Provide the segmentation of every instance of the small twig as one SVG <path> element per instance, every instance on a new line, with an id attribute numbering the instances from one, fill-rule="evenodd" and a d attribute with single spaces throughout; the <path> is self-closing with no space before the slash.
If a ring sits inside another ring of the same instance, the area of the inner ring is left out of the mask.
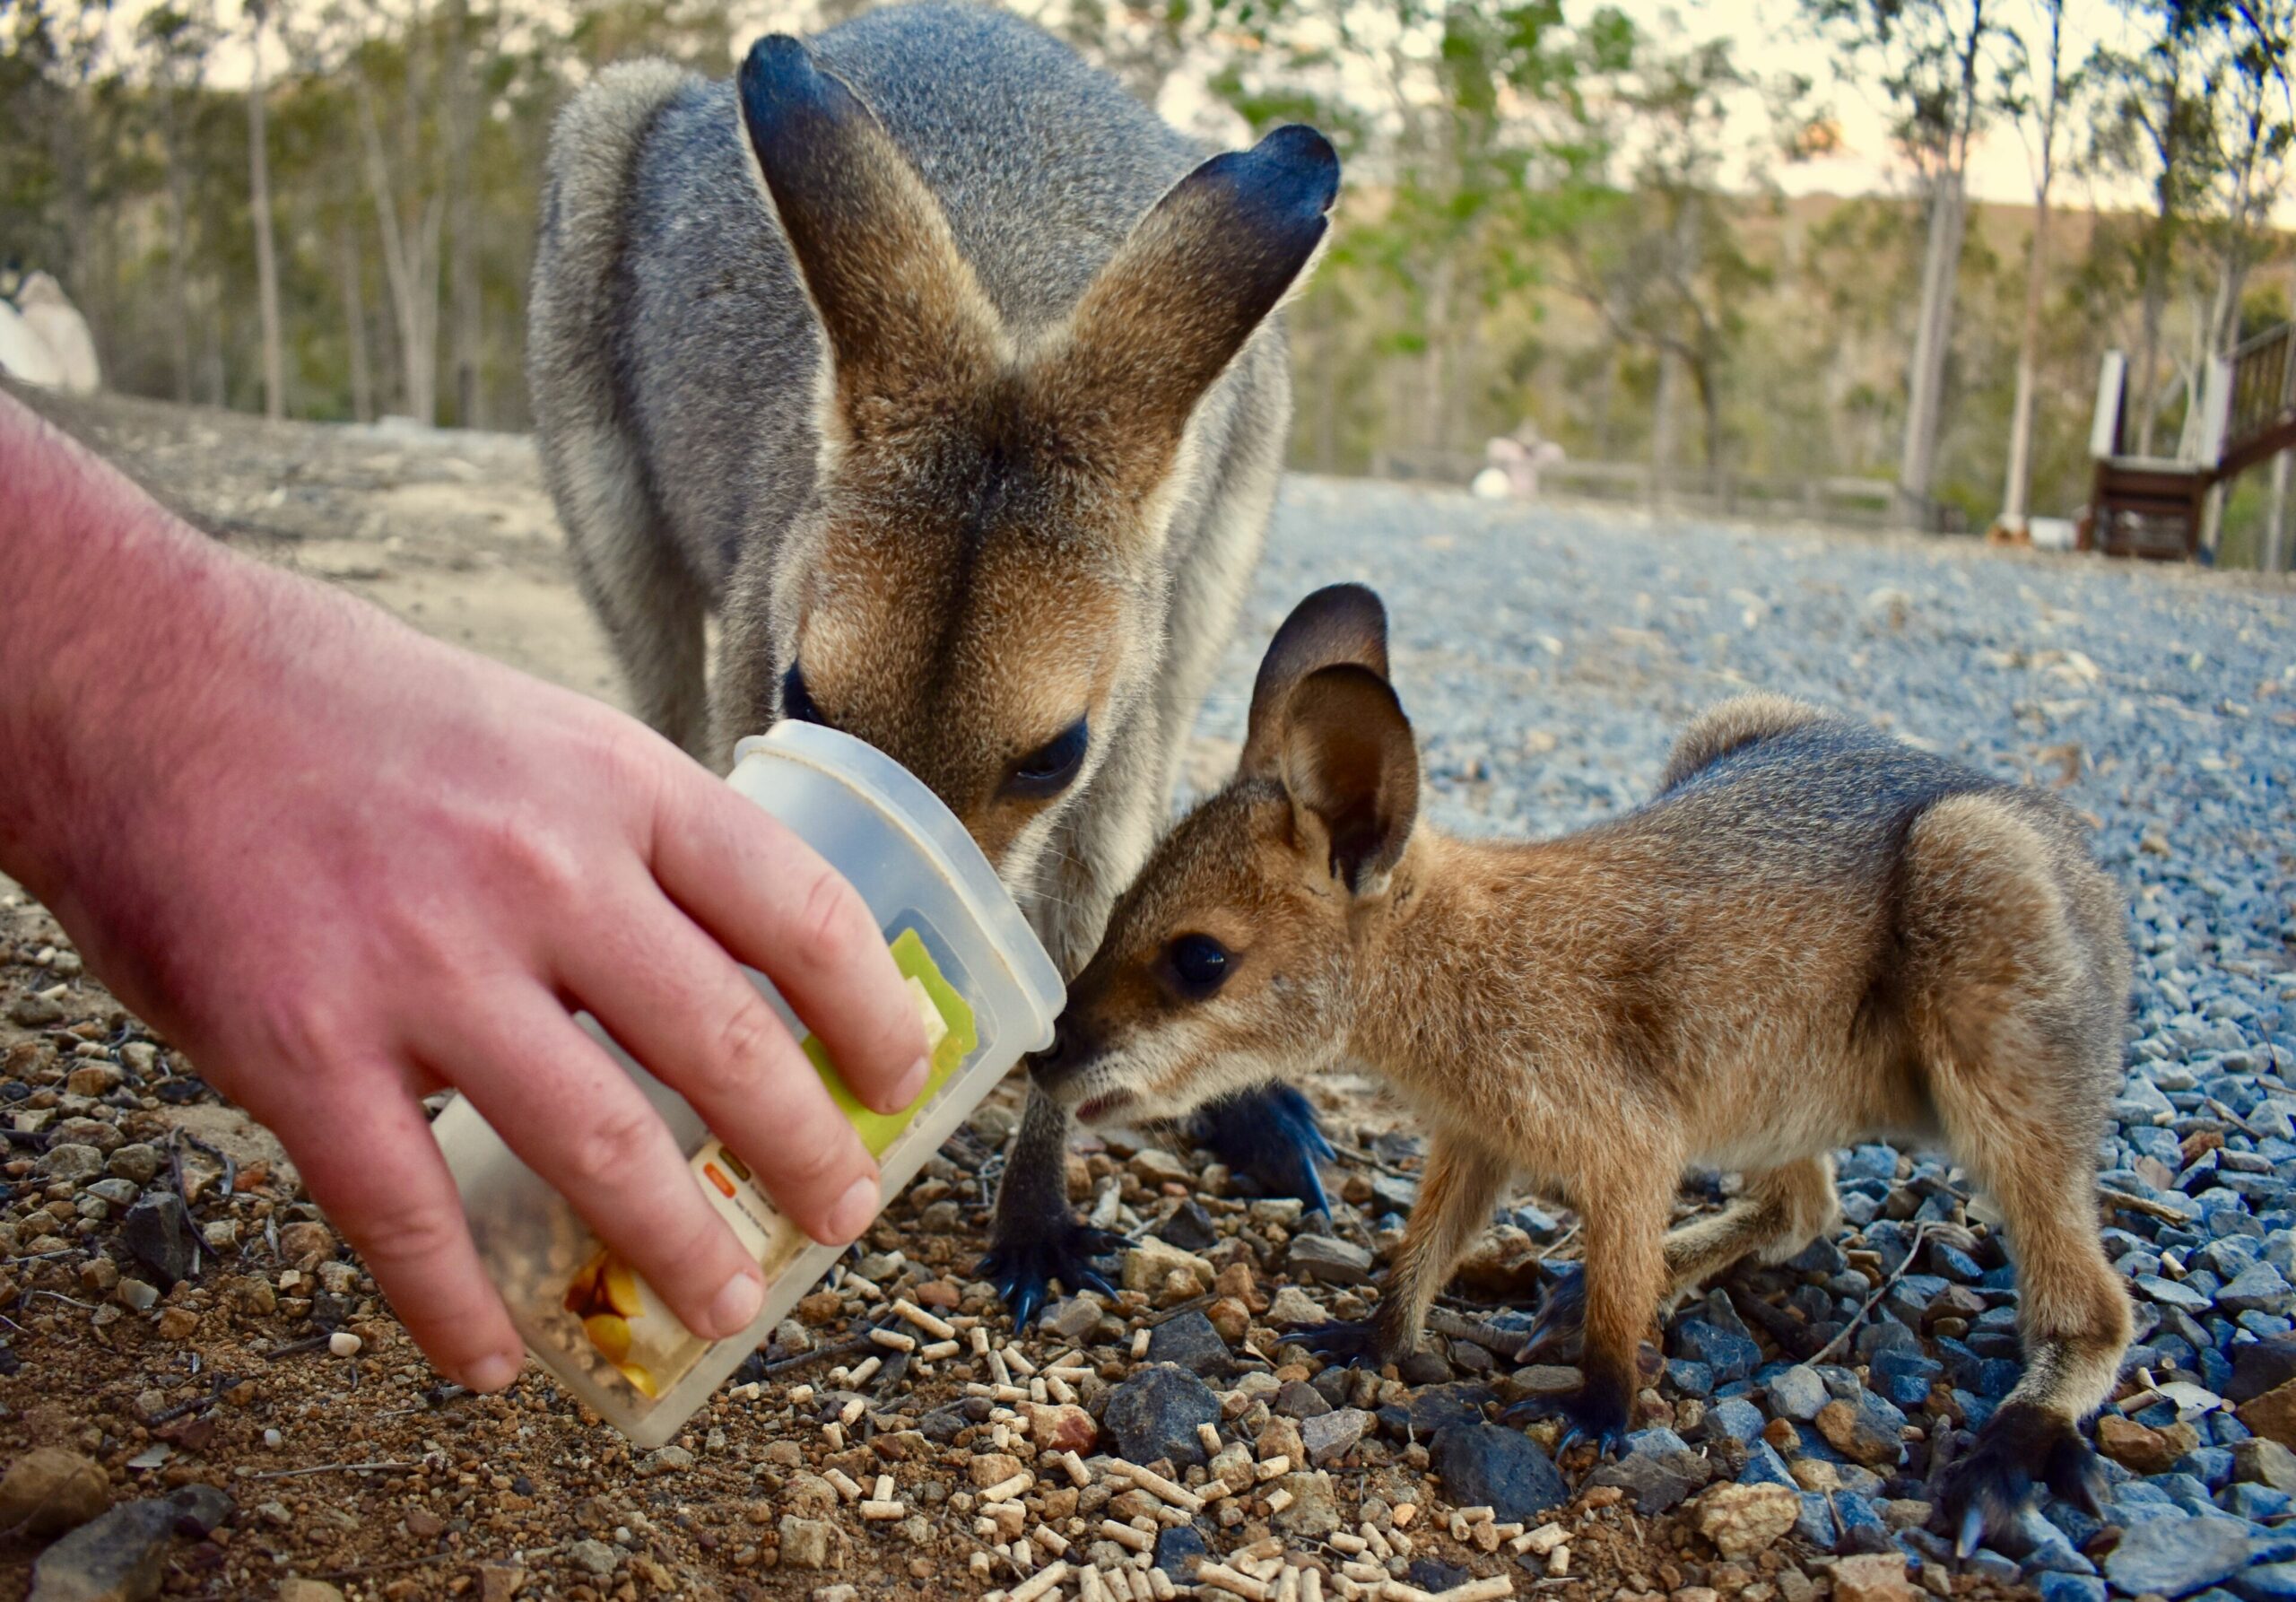
<path id="1" fill-rule="evenodd" d="M 2104 1199 L 2117 1208 L 2131 1211 L 2181 1224 L 2189 1221 L 2191 1215 L 2143 1197 L 2109 1187 L 2100 1187 L 2100 1193 Z"/>
<path id="2" fill-rule="evenodd" d="M 332 1337 L 330 1333 L 322 1333 L 317 1335 L 273 1347 L 264 1354 L 266 1359 L 274 1360 L 321 1349 L 327 1346 Z"/>
<path id="3" fill-rule="evenodd" d="M 48 1137 L 44 1133 L 10 1128 L 0 1129 L 0 1136 L 13 1144 L 46 1148 Z"/>
<path id="4" fill-rule="evenodd" d="M 152 1415 L 145 1422 L 148 1426 L 158 1426 L 213 1405 L 238 1381 L 232 1375 L 221 1374 L 211 1382 L 211 1389 L 207 1395 L 178 1404 Z"/>
<path id="5" fill-rule="evenodd" d="M 79 1301 L 62 1293 L 42 1288 L 25 1292 L 22 1299 L 27 1302 L 35 1297 L 46 1296 L 83 1310 L 97 1311 L 97 1305 Z"/>
<path id="6" fill-rule="evenodd" d="M 327 1464 L 298 1468 L 246 1473 L 239 1477 L 257 1480 L 268 1480 L 292 1477 L 300 1477 L 333 1472 L 404 1473 L 413 1471 L 421 1465 L 393 1461 Z"/>
<path id="7" fill-rule="evenodd" d="M 5 1263 L 10 1266 L 41 1261 L 73 1255 L 86 1249 L 77 1247 L 68 1247 L 44 1252 L 15 1256 L 5 1258 Z"/>
<path id="8" fill-rule="evenodd" d="M 1554 1253 L 1571 1241 L 1579 1233 L 1580 1224 L 1574 1222 L 1554 1242 L 1538 1250 L 1533 1260 L 1544 1262 Z"/>
<path id="9" fill-rule="evenodd" d="M 1484 1321 L 1464 1317 L 1439 1307 L 1430 1309 L 1425 1323 L 1428 1329 L 1447 1338 L 1466 1340 L 1500 1356 L 1513 1361 L 1523 1345 L 1523 1334 L 1503 1331 Z"/>
<path id="10" fill-rule="evenodd" d="M 1807 1361 L 1809 1366 L 1815 1367 L 1827 1362 L 1839 1346 L 1851 1336 L 1912 1264 L 1929 1233 L 1930 1223 L 1926 1221 L 1917 1226 L 1905 1256 L 1897 1267 L 1889 1274 L 1844 1328 Z"/>

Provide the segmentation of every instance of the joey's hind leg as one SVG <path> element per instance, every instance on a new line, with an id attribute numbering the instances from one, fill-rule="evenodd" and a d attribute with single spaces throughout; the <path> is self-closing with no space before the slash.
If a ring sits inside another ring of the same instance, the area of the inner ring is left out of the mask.
<path id="1" fill-rule="evenodd" d="M 1417 1348 L 1427 1311 L 1466 1250 L 1488 1223 L 1511 1171 L 1508 1162 L 1438 1132 L 1431 1141 L 1425 1176 L 1401 1245 L 1384 1286 L 1377 1320 L 1369 1327 L 1344 1322 L 1319 1327 L 1303 1334 L 1304 1344 L 1334 1355 L 1396 1363 Z"/>
<path id="2" fill-rule="evenodd" d="M 1672 1184 L 1648 1176 L 1678 1171 L 1662 1162 L 1631 1166 L 1615 1187 L 1582 1186 L 1578 1198 L 1585 1233 L 1582 1335 L 1579 1364 L 1585 1376 L 1579 1393 L 1561 1405 L 1570 1423 L 1556 1448 L 1557 1454 L 1579 1440 L 1592 1440 L 1601 1453 L 1619 1448 L 1631 1426 L 1639 1348 L 1665 1287 L 1667 1268 L 1665 1221 Z M 1527 1416 L 1526 1405 L 1509 1414 L 1510 1420 Z"/>
<path id="3" fill-rule="evenodd" d="M 2078 1427 L 2109 1395 L 2131 1333 L 2129 1300 L 2101 1250 L 2096 1202 L 2095 1142 L 2121 1062 L 2118 988 L 2093 945 L 2076 933 L 2047 842 L 2006 804 L 1989 797 L 1959 797 L 1931 808 L 1909 837 L 1907 892 L 1908 1017 L 1950 1147 L 2001 1208 L 2017 1271 L 2025 1372 L 1944 1483 L 1943 1507 L 1961 1552 L 2015 1516 L 2037 1480 L 2067 1499 L 2093 1505 L 2100 1484 L 2096 1459 Z"/>
<path id="4" fill-rule="evenodd" d="M 1831 1158 L 1814 1157 L 1745 1176 L 1743 1190 L 1719 1212 L 1697 1218 L 1667 1232 L 1664 1241 L 1665 1288 L 1660 1300 L 1670 1303 L 1751 1254 L 1770 1263 L 1785 1260 L 1833 1225 L 1840 1215 Z M 1554 1285 L 1520 1354 L 1521 1361 L 1572 1354 L 1582 1339 L 1586 1304 L 1584 1271 L 1575 1267 Z"/>

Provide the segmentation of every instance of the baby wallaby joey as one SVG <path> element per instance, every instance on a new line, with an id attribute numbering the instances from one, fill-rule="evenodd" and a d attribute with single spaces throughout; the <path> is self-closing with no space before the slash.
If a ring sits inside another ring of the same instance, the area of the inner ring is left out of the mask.
<path id="1" fill-rule="evenodd" d="M 1384 609 L 1369 589 L 1342 585 L 1308 597 L 1280 629 L 1258 672 L 1237 774 L 1166 837 L 1117 908 L 1101 949 L 1076 979 L 1039 1083 L 1087 1121 L 1171 1118 L 1237 1088 L 1358 1060 L 1390 1080 L 1430 1130 L 1427 1173 L 1377 1317 L 1355 1345 L 1391 1362 L 1415 1347 L 1428 1308 L 1516 1175 L 1578 1208 L 1584 1225 L 1583 1295 L 1558 1296 L 1552 1323 L 1582 1326 L 1584 1386 L 1567 1406 L 1572 1432 L 1613 1446 L 1630 1424 L 1639 1345 L 1662 1304 L 1748 1254 L 1781 1262 L 1838 1221 L 1830 1151 L 1875 1136 L 1941 1143 L 1999 1206 L 2017 1264 L 2025 1373 L 1946 1480 L 1944 1508 L 1963 1549 L 2019 1510 L 2033 1480 L 2093 1505 L 2096 1461 L 2077 1427 L 2109 1395 L 2131 1331 L 2130 1307 L 2100 1244 L 2093 1154 L 2119 1074 L 2128 964 L 2122 905 L 2066 806 L 1788 699 L 1750 695 L 1709 710 L 1675 744 L 1654 801 L 1612 822 L 1540 843 L 1456 840 L 1416 822 L 1421 778 L 1412 729 L 1387 679 Z M 1742 1171 L 1744 1190 L 1719 1213 L 1667 1230 L 1679 1178 L 1689 1168 Z"/>

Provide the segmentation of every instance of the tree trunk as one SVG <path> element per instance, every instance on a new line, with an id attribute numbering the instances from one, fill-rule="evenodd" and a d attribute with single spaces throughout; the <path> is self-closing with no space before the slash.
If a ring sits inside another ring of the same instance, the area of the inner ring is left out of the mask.
<path id="1" fill-rule="evenodd" d="M 2046 178 L 2038 193 L 2033 235 L 2031 243 L 2003 508 L 1998 521 L 2011 534 L 2023 535 L 2028 526 L 2038 356 L 2046 291 L 2050 221 L 2049 187 Z"/>
<path id="2" fill-rule="evenodd" d="M 248 99 L 251 210 L 255 230 L 266 418 L 276 421 L 285 417 L 283 333 L 268 171 L 265 85 L 260 59 L 264 14 L 259 8 L 252 11 L 254 59 Z"/>
<path id="3" fill-rule="evenodd" d="M 180 129 L 172 129 L 169 140 L 169 174 L 168 191 L 170 233 L 168 279 L 170 310 L 174 393 L 178 404 L 189 405 L 193 397 L 192 317 L 189 285 L 189 223 L 187 195 L 187 175 L 180 147 Z"/>
<path id="4" fill-rule="evenodd" d="M 437 259 L 441 209 L 435 197 L 423 207 L 411 228 L 402 217 L 370 91 L 362 82 L 355 85 L 368 185 L 383 237 L 385 267 L 394 310 L 403 380 L 402 404 L 407 414 L 426 427 L 435 423 L 438 303 Z"/>
<path id="5" fill-rule="evenodd" d="M 1899 479 L 1900 515 L 1906 521 L 1926 524 L 1935 470 L 1942 408 L 1942 388 L 1946 353 L 1949 345 L 1964 216 L 1961 172 L 1950 163 L 1940 168 L 1934 182 L 1916 340 L 1909 373 L 1909 401 Z"/>
<path id="6" fill-rule="evenodd" d="M 483 209 L 476 200 L 474 152 L 477 134 L 477 98 L 468 0 L 448 0 L 448 22 L 446 179 L 451 197 L 448 231 L 451 243 L 448 292 L 455 326 L 452 344 L 457 424 L 464 428 L 481 428 L 482 320 L 479 234 Z"/>
<path id="7" fill-rule="evenodd" d="M 353 419 L 361 423 L 371 422 L 375 417 L 374 391 L 363 292 L 363 278 L 357 247 L 355 225 L 347 216 L 339 229 L 340 292 L 344 310 L 348 371 Z"/>
<path id="8" fill-rule="evenodd" d="M 2296 449 L 2280 451 L 2274 458 L 2269 497 L 2259 564 L 2266 572 L 2277 572 L 2283 568 L 2292 465 L 2296 465 Z"/>
<path id="9" fill-rule="evenodd" d="M 1652 468 L 1652 498 L 1655 503 L 1665 503 L 1678 453 L 1676 422 L 1683 363 L 1681 354 L 1670 344 L 1661 344 L 1658 353 L 1658 373 L 1653 408 L 1651 457 Z"/>

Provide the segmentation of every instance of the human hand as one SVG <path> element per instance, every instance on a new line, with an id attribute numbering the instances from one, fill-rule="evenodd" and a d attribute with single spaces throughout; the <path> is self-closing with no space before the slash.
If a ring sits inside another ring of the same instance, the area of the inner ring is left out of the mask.
<path id="1" fill-rule="evenodd" d="M 926 1076 L 923 1032 L 867 907 L 804 842 L 664 741 L 603 705 L 419 636 L 359 603 L 214 550 L 167 548 L 161 570 L 116 576 L 165 594 L 181 623 L 109 665 L 76 637 L 54 649 L 56 676 L 28 705 L 0 702 L 0 764 L 28 743 L 48 751 L 49 781 L 0 809 L 0 858 L 54 911 L 120 998 L 188 1053 L 206 1078 L 280 1136 L 320 1206 L 361 1255 L 413 1336 L 445 1371 L 481 1390 L 509 1384 L 522 1360 L 518 1339 L 480 1263 L 417 1098 L 451 1084 L 701 1336 L 738 1333 L 761 1304 L 762 1276 L 703 1200 L 681 1154 L 633 1083 L 569 1015 L 582 1007 L 689 1102 L 810 1235 L 839 1243 L 860 1234 L 880 1207 L 874 1162 L 736 961 L 761 969 L 827 1043 L 857 1096 L 883 1111 L 912 1102 Z M 141 516 L 165 518 L 120 483 Z"/>

